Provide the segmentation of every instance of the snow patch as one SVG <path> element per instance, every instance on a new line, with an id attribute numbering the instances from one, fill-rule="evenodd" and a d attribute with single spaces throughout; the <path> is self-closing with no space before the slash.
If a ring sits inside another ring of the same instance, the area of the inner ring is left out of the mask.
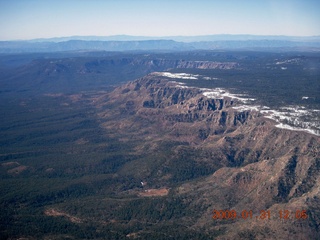
<path id="1" fill-rule="evenodd" d="M 218 80 L 218 78 L 205 76 L 196 74 L 183 73 L 179 73 L 161 72 L 156 72 L 152 74 L 169 78 L 177 79 L 192 80 L 198 80 L 200 78 L 204 80 Z"/>
<path id="2" fill-rule="evenodd" d="M 214 89 L 200 89 L 203 91 L 202 94 L 207 97 L 210 98 L 217 99 L 221 99 L 227 97 L 231 98 L 232 99 L 236 99 L 244 103 L 246 103 L 256 100 L 252 98 L 245 98 L 240 96 L 245 96 L 241 94 L 233 94 L 224 89 L 220 88 L 216 88 Z"/>
<path id="3" fill-rule="evenodd" d="M 169 81 L 169 83 L 171 83 L 175 84 L 175 87 L 186 89 L 186 88 L 190 88 L 191 87 L 185 86 L 185 83 L 174 81 Z"/>
<path id="4" fill-rule="evenodd" d="M 203 77 L 204 80 L 218 80 L 218 78 L 210 77 Z"/>
<path id="5" fill-rule="evenodd" d="M 235 94 L 231 93 L 225 89 L 221 88 L 207 89 L 209 88 L 198 88 L 202 93 L 202 95 L 208 98 L 217 99 L 231 98 L 232 100 L 236 100 L 241 103 L 244 103 L 241 105 L 233 106 L 232 108 L 238 111 L 255 111 L 260 112 L 265 118 L 272 119 L 278 123 L 274 127 L 285 129 L 297 131 L 302 131 L 310 133 L 315 135 L 320 136 L 320 110 L 314 109 L 307 109 L 302 106 L 292 106 L 282 107 L 276 110 L 272 109 L 267 106 L 262 106 L 252 105 L 252 102 L 256 99 L 247 97 L 247 95 L 239 94 Z M 156 75 L 174 79 L 185 79 L 196 80 L 200 78 L 207 80 L 214 80 L 218 78 L 205 77 L 198 75 L 183 73 L 157 72 Z M 185 83 L 174 81 L 169 81 L 177 86 L 175 87 L 184 88 L 192 88 L 185 85 Z M 284 62 L 278 62 L 275 64 L 280 64 L 291 63 L 296 62 L 296 59 L 292 59 Z M 302 96 L 302 100 L 306 100 L 310 98 L 306 96 Z"/>
<path id="6" fill-rule="evenodd" d="M 276 65 L 288 64 L 289 63 L 296 63 L 300 62 L 300 59 L 296 58 L 287 60 L 283 61 L 280 61 L 276 62 Z"/>
<path id="7" fill-rule="evenodd" d="M 233 107 L 232 108 L 239 111 L 260 111 L 261 107 L 260 109 L 260 106 L 258 106 L 252 105 L 253 106 L 248 105 L 242 105 Z"/>
<path id="8" fill-rule="evenodd" d="M 318 114 L 319 110 L 313 109 L 307 109 L 302 106 L 289 106 L 287 107 L 283 107 L 277 110 L 262 110 L 260 111 L 265 117 L 273 120 L 278 123 L 276 127 L 285 129 L 308 132 L 318 136 L 320 136 L 320 119 Z"/>
<path id="9" fill-rule="evenodd" d="M 176 73 L 164 72 L 161 72 L 157 73 L 157 75 L 162 76 L 169 78 L 180 79 L 185 79 L 196 80 L 198 79 L 200 75 L 189 74 L 185 73 Z"/>

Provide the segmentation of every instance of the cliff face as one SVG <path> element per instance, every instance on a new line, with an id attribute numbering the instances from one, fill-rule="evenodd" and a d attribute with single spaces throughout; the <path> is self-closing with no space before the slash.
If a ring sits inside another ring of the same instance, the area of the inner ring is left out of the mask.
<path id="1" fill-rule="evenodd" d="M 276 128 L 274 122 L 266 118 L 258 111 L 240 110 L 235 107 L 242 103 L 229 97 L 219 98 L 209 98 L 204 95 L 201 89 L 181 86 L 174 82 L 166 80 L 155 74 L 151 74 L 145 77 L 121 86 L 108 95 L 101 98 L 96 104 L 101 108 L 100 117 L 106 121 L 102 124 L 107 128 L 111 125 L 120 129 L 131 131 L 139 138 L 143 130 L 150 129 L 161 137 L 169 137 L 178 141 L 186 141 L 190 144 L 201 144 L 206 147 L 214 144 L 213 148 L 227 158 L 230 164 L 235 161 L 234 165 L 241 165 L 241 162 L 245 162 L 246 157 L 252 158 L 249 162 L 280 157 L 290 153 L 296 148 L 311 151 L 310 146 L 319 141 L 319 137 L 306 133 Z M 126 121 L 112 121 L 120 118 Z"/>
<path id="2" fill-rule="evenodd" d="M 133 62 L 133 64 L 155 66 L 159 67 L 161 66 L 165 66 L 169 68 L 189 68 L 208 69 L 231 69 L 235 68 L 239 66 L 239 64 L 235 62 L 224 62 L 204 61 L 196 61 L 176 60 L 156 59 L 154 60 L 145 60 L 138 62 L 137 61 Z"/>
<path id="3" fill-rule="evenodd" d="M 97 69 L 104 67 L 104 68 L 112 66 L 122 66 L 126 65 L 139 66 L 139 67 L 144 66 L 148 68 L 152 71 L 158 71 L 173 68 L 196 69 L 233 69 L 239 67 L 239 64 L 235 62 L 227 62 L 205 61 L 195 61 L 179 60 L 157 59 L 148 59 L 126 58 L 120 58 L 122 59 L 108 60 L 102 60 L 87 62 L 84 67 L 86 72 L 93 72 Z"/>
<path id="4" fill-rule="evenodd" d="M 153 185 L 162 186 L 185 178 L 186 172 L 191 171 L 190 176 L 208 176 L 199 180 L 184 184 L 172 189 L 172 193 L 190 202 L 190 209 L 201 209 L 198 217 L 191 225 L 195 227 L 204 227 L 213 231 L 227 230 L 219 239 L 245 239 L 249 236 L 256 236 L 256 239 L 262 239 L 267 235 L 272 239 L 285 239 L 295 237 L 314 239 L 320 236 L 319 225 L 320 197 L 320 138 L 307 133 L 276 128 L 273 121 L 265 118 L 257 111 L 241 111 L 233 108 L 240 103 L 228 97 L 215 99 L 204 96 L 201 89 L 185 87 L 164 79 L 153 73 L 143 78 L 119 87 L 106 96 L 102 97 L 95 103 L 101 110 L 99 116 L 106 131 L 114 131 L 122 136 L 121 141 L 137 141 L 141 143 L 136 149 L 138 153 L 159 156 L 171 152 L 160 160 L 153 156 L 155 162 L 162 161 L 154 165 L 148 165 L 147 170 L 138 173 L 132 168 L 131 173 L 149 181 Z M 212 221 L 212 213 L 214 209 L 235 209 L 239 214 L 244 210 L 251 211 L 255 214 L 253 219 L 241 219 Z M 261 210 L 270 211 L 273 219 L 268 221 L 257 220 Z M 291 219 L 286 221 L 278 216 L 283 209 L 291 212 Z M 303 210 L 307 211 L 308 219 L 297 219 L 295 213 Z M 136 163 L 145 167 L 145 163 Z"/>
<path id="5" fill-rule="evenodd" d="M 92 89 L 98 89 L 102 87 L 109 87 L 123 81 L 126 82 L 132 79 L 141 77 L 151 72 L 164 71 L 174 68 L 189 68 L 193 69 L 197 68 L 206 69 L 233 69 L 238 67 L 238 63 L 230 62 L 200 61 L 192 61 L 157 58 L 154 55 L 129 57 L 131 55 L 119 56 L 110 56 L 90 57 L 74 57 L 71 53 L 70 58 L 66 58 L 56 59 L 52 58 L 44 59 L 36 59 L 18 67 L 14 70 L 9 68 L 3 71 L 1 85 L 2 92 L 16 92 L 29 94 L 66 92 L 85 91 Z"/>
<path id="6" fill-rule="evenodd" d="M 109 96 L 110 102 L 117 104 L 123 114 L 146 116 L 146 114 L 153 112 L 155 113 L 162 112 L 161 117 L 161 121 L 178 122 L 192 122 L 205 120 L 209 124 L 217 127 L 222 126 L 226 128 L 235 126 L 245 124 L 247 120 L 254 116 L 248 111 L 235 111 L 232 107 L 236 102 L 229 98 L 221 99 L 223 98 L 215 99 L 209 98 L 203 95 L 201 90 L 197 88 L 189 88 L 180 86 L 174 83 L 152 74 L 137 81 L 131 82 L 117 89 Z"/>

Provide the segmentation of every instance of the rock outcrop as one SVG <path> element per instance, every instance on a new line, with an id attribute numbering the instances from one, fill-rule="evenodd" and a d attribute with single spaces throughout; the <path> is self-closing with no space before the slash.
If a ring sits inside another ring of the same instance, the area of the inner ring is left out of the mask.
<path id="1" fill-rule="evenodd" d="M 308 239 L 316 239 L 320 237 L 319 225 L 320 221 L 318 214 L 320 210 L 319 192 L 320 180 L 320 137 L 308 133 L 276 128 L 273 121 L 262 116 L 258 111 L 236 110 L 238 101 L 229 97 L 215 99 L 206 97 L 201 89 L 182 86 L 151 73 L 144 78 L 131 82 L 116 89 L 111 93 L 101 98 L 96 104 L 101 109 L 100 114 L 102 125 L 107 131 L 114 131 L 123 136 L 122 141 L 135 140 L 144 143 L 136 149 L 138 153 L 154 155 L 170 152 L 162 162 L 144 173 L 135 173 L 156 186 L 187 179 L 191 176 L 192 182 L 185 183 L 172 190 L 172 194 L 190 202 L 189 209 L 201 209 L 198 218 L 192 223 L 193 227 L 209 229 L 213 232 L 225 231 L 218 239 L 246 239 L 251 236 L 256 236 L 256 239 L 263 239 L 267 236 L 271 239 L 286 239 L 296 237 Z M 212 220 L 213 209 L 224 210 L 235 210 L 239 215 L 243 210 L 252 211 L 253 219 Z M 261 210 L 271 213 L 270 220 L 260 219 Z M 290 211 L 291 219 L 286 220 L 278 213 L 285 210 Z M 301 211 L 306 211 L 308 219 L 299 219 Z M 197 180 L 197 176 L 208 176 Z M 192 165 L 192 170 L 186 167 Z"/>
<path id="2" fill-rule="evenodd" d="M 87 62 L 82 70 L 84 72 L 94 72 L 98 68 L 102 66 L 106 67 L 115 66 L 122 66 L 127 65 L 140 66 L 138 67 L 145 66 L 152 71 L 156 71 L 174 68 L 189 69 L 234 69 L 239 67 L 239 64 L 235 62 L 227 62 L 205 61 L 197 61 L 179 60 L 157 59 L 152 59 L 144 58 L 146 59 L 128 58 L 120 58 L 122 59 L 110 60 L 107 59 L 103 60 L 99 60 Z"/>
<path id="3" fill-rule="evenodd" d="M 146 113 L 157 112 L 162 111 L 161 118 L 158 118 L 159 121 L 180 122 L 187 122 L 191 123 L 204 120 L 214 128 L 219 127 L 227 128 L 245 124 L 247 120 L 253 118 L 256 113 L 253 114 L 248 111 L 237 111 L 232 108 L 236 101 L 230 98 L 219 98 L 215 99 L 209 98 L 203 95 L 201 90 L 197 88 L 182 87 L 173 82 L 164 79 L 155 75 L 151 74 L 143 78 L 129 83 L 113 91 L 109 97 L 108 103 L 117 104 L 122 114 L 126 113 L 131 115 L 136 113 L 136 116 L 142 115 L 146 116 Z"/>

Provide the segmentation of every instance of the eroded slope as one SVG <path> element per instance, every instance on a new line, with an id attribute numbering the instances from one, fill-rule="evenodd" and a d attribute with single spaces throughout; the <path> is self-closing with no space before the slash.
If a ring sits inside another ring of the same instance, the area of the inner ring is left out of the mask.
<path id="1" fill-rule="evenodd" d="M 199 215 L 185 222 L 190 226 L 203 227 L 210 232 L 223 231 L 220 239 L 245 239 L 250 236 L 256 239 L 285 239 L 293 237 L 314 239 L 319 236 L 319 182 L 320 160 L 319 155 L 320 145 L 319 137 L 308 133 L 276 128 L 273 121 L 264 117 L 260 111 L 236 109 L 239 101 L 230 97 L 215 99 L 206 97 L 202 90 L 197 88 L 187 88 L 162 78 L 155 73 L 125 85 L 98 100 L 102 125 L 107 131 L 114 131 L 121 135 L 122 141 L 143 141 L 142 145 L 136 148 L 137 152 L 153 155 L 155 164 L 146 165 L 138 161 L 133 165 L 124 166 L 125 171 L 148 181 L 153 186 L 172 185 L 171 194 L 181 197 L 187 201 L 189 209 L 198 209 Z M 225 210 L 235 209 L 239 214 L 244 210 L 251 211 L 255 214 L 252 219 L 218 220 L 211 219 L 213 209 Z M 306 211 L 308 219 L 296 219 L 296 211 Z M 271 213 L 270 219 L 258 219 L 261 210 Z M 279 215 L 279 210 L 290 212 L 288 220 Z M 171 152 L 163 159 L 157 159 L 158 154 L 164 151 Z M 194 180 L 188 183 L 182 183 L 186 180 Z M 164 148 L 163 143 L 170 143 Z M 178 172 L 179 167 L 184 174 Z"/>

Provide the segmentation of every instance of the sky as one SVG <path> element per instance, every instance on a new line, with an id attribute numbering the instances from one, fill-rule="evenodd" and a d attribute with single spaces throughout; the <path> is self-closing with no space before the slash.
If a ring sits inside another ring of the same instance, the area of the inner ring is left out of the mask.
<path id="1" fill-rule="evenodd" d="M 30 39 L 75 36 L 104 36 L 121 35 L 146 36 L 188 36 L 222 34 L 282 35 L 293 36 L 320 36 L 320 0 L 314 0 L 26 0 L 0 0 L 0 40 L 26 40 Z"/>

